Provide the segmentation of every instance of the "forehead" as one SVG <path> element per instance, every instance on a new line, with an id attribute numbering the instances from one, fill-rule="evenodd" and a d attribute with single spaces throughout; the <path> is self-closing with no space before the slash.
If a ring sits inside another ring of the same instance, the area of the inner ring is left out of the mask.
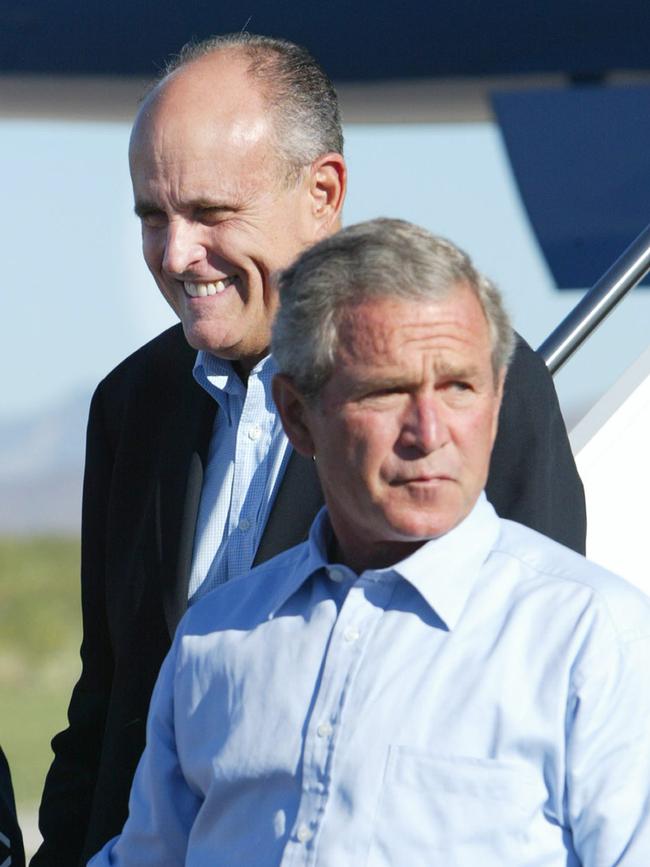
<path id="1" fill-rule="evenodd" d="M 146 99 L 136 119 L 130 140 L 129 155 L 134 183 L 174 176 L 210 178 L 221 175 L 228 177 L 239 174 L 244 178 L 254 170 L 258 172 L 276 166 L 270 142 L 272 130 L 270 115 L 262 94 L 250 79 L 243 62 L 233 58 L 227 63 L 224 58 L 208 58 L 191 64 L 175 73 Z"/>
<path id="2" fill-rule="evenodd" d="M 345 309 L 340 320 L 337 365 L 350 370 L 368 371 L 420 363 L 440 361 L 477 365 L 491 365 L 491 344 L 489 328 L 481 306 L 475 294 L 466 285 L 462 284 L 451 289 L 446 297 L 438 301 L 419 299 L 383 298 L 369 299 Z"/>

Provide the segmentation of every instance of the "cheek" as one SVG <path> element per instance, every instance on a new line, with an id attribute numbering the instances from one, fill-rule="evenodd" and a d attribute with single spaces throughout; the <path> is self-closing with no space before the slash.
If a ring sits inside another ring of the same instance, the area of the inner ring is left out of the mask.
<path id="1" fill-rule="evenodd" d="M 336 423 L 326 423 L 317 427 L 314 433 L 314 437 L 319 446 L 318 450 L 327 458 L 329 473 L 338 477 L 349 484 L 351 478 L 363 472 L 366 460 L 366 444 L 354 422 L 344 419 Z"/>
<path id="2" fill-rule="evenodd" d="M 463 426 L 461 435 L 462 447 L 463 451 L 474 466 L 480 469 L 483 465 L 488 466 L 496 429 L 493 413 L 485 412 L 474 417 Z"/>
<path id="3" fill-rule="evenodd" d="M 142 246 L 143 256 L 148 267 L 154 273 L 160 270 L 164 253 L 164 240 L 147 230 L 143 230 L 142 235 Z"/>
<path id="4" fill-rule="evenodd" d="M 367 484 L 371 488 L 388 483 L 393 477 L 397 463 L 401 463 L 395 451 L 395 438 L 390 430 L 378 423 L 368 436 L 359 439 L 356 444 L 353 469 L 362 474 Z"/>

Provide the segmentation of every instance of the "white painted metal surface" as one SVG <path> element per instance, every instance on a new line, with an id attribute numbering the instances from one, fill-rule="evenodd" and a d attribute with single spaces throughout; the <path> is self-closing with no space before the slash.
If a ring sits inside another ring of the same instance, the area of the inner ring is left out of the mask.
<path id="1" fill-rule="evenodd" d="M 650 595 L 650 348 L 648 348 L 586 415 L 571 433 L 571 442 L 586 492 L 588 525 L 587 557 L 628 579 Z"/>

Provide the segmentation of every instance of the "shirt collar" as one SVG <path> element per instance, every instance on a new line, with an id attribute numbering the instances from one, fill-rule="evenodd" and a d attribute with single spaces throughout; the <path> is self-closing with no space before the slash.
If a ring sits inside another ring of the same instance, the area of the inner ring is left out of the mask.
<path id="1" fill-rule="evenodd" d="M 425 543 L 408 557 L 394 565 L 380 570 L 370 570 L 366 573 L 369 578 L 389 580 L 398 576 L 409 582 L 451 631 L 456 626 L 480 573 L 481 568 L 492 550 L 500 533 L 500 522 L 492 506 L 482 492 L 474 507 L 461 523 L 444 535 Z M 326 507 L 322 507 L 313 522 L 300 564 L 284 584 L 273 603 L 271 617 L 317 570 L 329 567 L 328 550 L 332 532 Z"/>
<path id="2" fill-rule="evenodd" d="M 477 581 L 482 567 L 496 543 L 500 533 L 500 520 L 483 492 L 472 510 L 457 526 L 442 536 L 426 543 L 411 555 L 392 567 L 400 575 L 412 585 L 451 631 L 456 626 L 468 599 Z"/>
<path id="3" fill-rule="evenodd" d="M 302 544 L 301 556 L 290 573 L 278 587 L 270 606 L 269 619 L 273 618 L 277 612 L 299 588 L 319 570 L 328 567 L 327 553 L 332 531 L 330 525 L 326 507 L 322 507 L 316 516 L 312 524 L 307 541 Z"/>
<path id="4" fill-rule="evenodd" d="M 230 399 L 245 399 L 247 390 L 233 366 L 231 361 L 223 359 L 201 349 L 197 354 L 193 370 L 193 375 L 196 381 L 218 403 L 221 410 L 226 414 L 229 424 L 232 424 L 230 409 Z M 267 401 L 272 400 L 271 387 L 272 381 L 277 369 L 277 364 L 271 355 L 267 355 L 258 362 L 249 374 L 249 379 L 254 378 L 259 379 L 264 389 Z"/>

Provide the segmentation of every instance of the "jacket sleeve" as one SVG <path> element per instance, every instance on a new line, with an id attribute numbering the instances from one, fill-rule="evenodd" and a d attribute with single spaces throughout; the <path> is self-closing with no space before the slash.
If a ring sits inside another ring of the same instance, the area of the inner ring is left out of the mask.
<path id="1" fill-rule="evenodd" d="M 112 681 L 113 661 L 106 613 L 104 561 L 107 511 L 113 451 L 110 445 L 103 412 L 100 386 L 92 400 L 87 431 L 86 458 L 83 493 L 81 573 L 83 639 L 81 649 L 82 672 L 72 694 L 68 712 L 68 727 L 52 739 L 54 759 L 46 778 L 38 821 L 44 842 L 30 863 L 34 867 L 59 867 L 64 864 L 70 867 L 79 863 L 91 808 Z"/>
<path id="2" fill-rule="evenodd" d="M 129 799 L 129 816 L 120 835 L 110 840 L 88 863 L 89 867 L 184 867 L 190 833 L 203 799 L 191 790 L 183 774 L 177 750 L 174 684 L 177 652 L 180 639 L 178 635 L 162 666 L 152 697 L 147 723 L 147 743 L 135 775 Z"/>
<path id="3" fill-rule="evenodd" d="M 518 336 L 515 353 L 507 376 L 497 435 L 491 461 L 486 493 L 499 515 L 526 525 L 581 553 L 585 552 L 586 530 L 586 513 L 583 487 L 574 460 L 552 380 L 543 360 L 522 338 Z"/>

